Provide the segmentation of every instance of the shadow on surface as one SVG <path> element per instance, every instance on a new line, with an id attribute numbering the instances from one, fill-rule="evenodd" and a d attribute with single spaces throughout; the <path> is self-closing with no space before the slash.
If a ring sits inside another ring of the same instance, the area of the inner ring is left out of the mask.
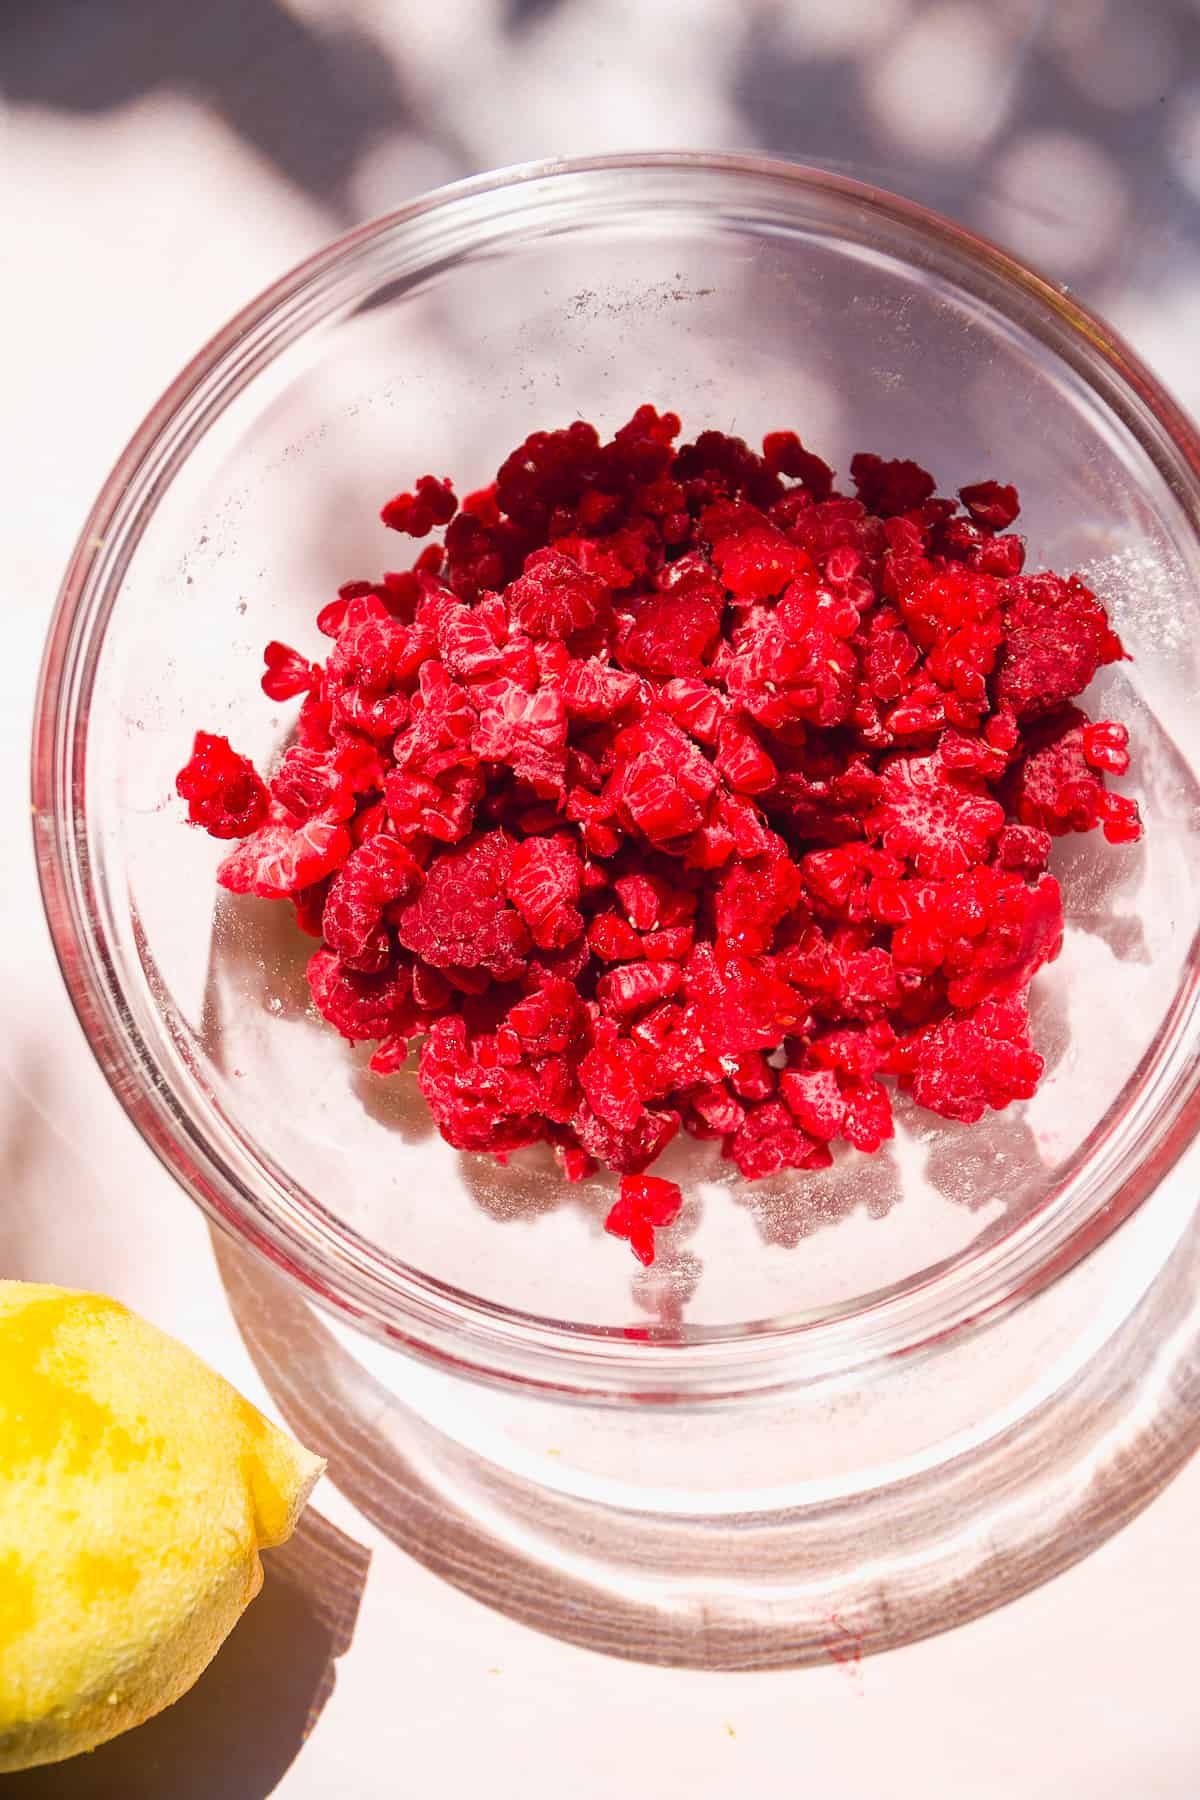
<path id="1" fill-rule="evenodd" d="M 352 177 L 365 153 L 384 135 L 401 132 L 423 136 L 461 166 L 465 161 L 447 126 L 445 111 L 427 117 L 400 85 L 385 49 L 356 24 L 329 21 L 319 30 L 277 0 L 209 0 L 202 6 L 169 5 L 148 9 L 143 0 L 41 0 L 35 8 L 6 8 L 0 20 L 0 88 L 10 100 L 80 114 L 105 113 L 166 88 L 207 106 L 283 176 L 348 222 L 355 214 L 350 192 Z"/>
<path id="2" fill-rule="evenodd" d="M 295 1759 L 333 1690 L 336 1660 L 350 1646 L 369 1569 L 370 1554 L 311 1510 L 288 1545 L 266 1554 L 266 1585 L 200 1680 L 180 1701 L 136 1730 L 76 1759 L 7 1777 L 2 1784 L 6 1800 L 206 1800 L 260 1800 L 273 1792 Z"/>

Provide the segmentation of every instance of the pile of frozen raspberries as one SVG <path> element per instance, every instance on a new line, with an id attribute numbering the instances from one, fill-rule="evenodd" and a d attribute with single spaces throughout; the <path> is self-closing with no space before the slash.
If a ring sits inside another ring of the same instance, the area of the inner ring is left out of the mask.
<path id="1" fill-rule="evenodd" d="M 377 1042 L 371 1068 L 390 1075 L 420 1039 L 419 1083 L 443 1137 L 457 1149 L 500 1156 L 548 1140 L 572 1182 L 605 1165 L 625 1178 L 608 1224 L 645 1262 L 680 1207 L 678 1187 L 644 1172 L 679 1130 L 718 1141 L 745 1178 L 827 1166 L 836 1137 L 870 1153 L 893 1133 L 888 1076 L 925 1108 L 966 1123 L 1033 1094 L 1044 1064 L 1030 1044 L 1026 1003 L 1031 978 L 1061 947 L 1060 886 L 1046 870 L 1052 837 L 1099 826 L 1114 845 L 1140 836 L 1137 806 L 1105 786 L 1129 767 L 1124 727 L 1091 721 L 1074 703 L 1100 667 L 1124 655 L 1101 604 L 1078 578 L 1024 573 L 1016 489 L 986 480 L 944 500 L 916 463 L 855 455 L 850 495 L 791 431 L 768 434 L 761 451 L 712 430 L 679 447 L 680 419 L 645 405 L 606 443 L 589 423 L 532 435 L 507 458 L 492 485 L 459 501 L 448 481 L 426 476 L 383 508 L 383 522 L 418 539 L 445 527 L 408 571 L 347 583 L 316 620 L 331 646 L 322 664 L 272 642 L 262 686 L 275 701 L 302 696 L 294 738 L 268 783 L 222 738 L 201 732 L 177 784 L 193 822 L 237 843 L 219 870 L 227 890 L 292 901 L 300 926 L 320 942 L 307 971 L 315 1006 L 347 1040 Z"/>

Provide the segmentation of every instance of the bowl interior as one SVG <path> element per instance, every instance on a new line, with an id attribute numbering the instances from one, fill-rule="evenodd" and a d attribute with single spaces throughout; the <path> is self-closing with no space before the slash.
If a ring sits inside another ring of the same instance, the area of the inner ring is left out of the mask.
<path id="1" fill-rule="evenodd" d="M 288 1207 L 324 1257 L 368 1258 L 484 1302 L 586 1329 L 708 1335 L 842 1314 L 928 1281 L 1067 1210 L 1100 1207 L 1132 1158 L 1187 1030 L 1197 879 L 1197 547 L 1186 489 L 1151 416 L 1097 364 L 1075 325 L 964 246 L 853 195 L 783 177 L 718 171 L 607 170 L 455 199 L 361 241 L 233 344 L 162 452 L 107 582 L 108 621 L 93 657 L 79 743 L 78 824 L 110 980 L 144 1071 L 174 1115 L 180 1167 L 207 1156 L 264 1209 Z M 404 564 L 405 545 L 377 522 L 380 501 L 428 469 L 479 486 L 527 431 L 584 417 L 611 429 L 645 399 L 680 411 L 687 434 L 712 425 L 748 437 L 790 426 L 844 475 L 855 449 L 918 458 L 948 491 L 990 475 L 1019 484 L 1030 566 L 1081 571 L 1105 598 L 1135 660 L 1106 674 L 1091 709 L 1129 723 L 1145 841 L 1122 849 L 1078 837 L 1055 849 L 1069 923 L 1063 956 L 1035 982 L 1031 1016 L 1048 1072 L 1036 1100 L 969 1128 L 943 1123 L 900 1102 L 897 1143 L 872 1159 L 846 1151 L 828 1172 L 743 1183 L 711 1146 L 673 1145 L 660 1169 L 685 1183 L 687 1209 L 658 1263 L 643 1275 L 602 1228 L 612 1177 L 566 1188 L 548 1151 L 523 1151 L 505 1168 L 451 1151 L 433 1129 L 411 1070 L 383 1081 L 310 1010 L 303 971 L 312 947 L 283 907 L 220 895 L 213 882 L 221 847 L 184 826 L 172 783 L 197 726 L 221 732 L 267 768 L 288 740 L 296 706 L 269 703 L 258 689 L 263 644 L 276 637 L 320 657 L 314 616 L 342 581 Z"/>

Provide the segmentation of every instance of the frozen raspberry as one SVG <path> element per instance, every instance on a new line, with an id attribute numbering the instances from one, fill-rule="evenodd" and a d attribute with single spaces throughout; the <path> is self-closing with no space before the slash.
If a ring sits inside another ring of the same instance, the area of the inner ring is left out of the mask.
<path id="1" fill-rule="evenodd" d="M 782 980 L 766 958 L 731 953 L 719 958 L 709 945 L 697 944 L 685 969 L 685 997 L 695 1010 L 695 1036 L 720 1056 L 776 1047 L 804 1014 L 804 1005 L 794 989 Z"/>
<path id="2" fill-rule="evenodd" d="M 867 818 L 867 827 L 892 854 L 911 860 L 920 873 L 935 877 L 953 876 L 987 857 L 992 843 L 1006 821 L 1003 806 L 946 768 L 937 753 L 924 756 L 897 756 L 883 768 L 883 796 L 880 804 Z"/>
<path id="3" fill-rule="evenodd" d="M 446 608 L 437 620 L 436 633 L 438 648 L 444 666 L 455 679 L 465 682 L 484 680 L 504 672 L 509 658 L 503 643 L 498 641 L 482 614 L 483 608 L 472 609 L 460 603 Z"/>
<path id="4" fill-rule="evenodd" d="M 1052 847 L 1051 835 L 1038 827 L 1009 823 L 1003 828 L 996 841 L 996 862 L 999 867 L 1036 875 L 1045 869 Z"/>
<path id="5" fill-rule="evenodd" d="M 426 474 L 418 479 L 414 493 L 405 492 L 397 495 L 384 506 L 380 515 L 384 524 L 397 531 L 419 538 L 427 535 L 437 525 L 447 524 L 457 510 L 457 501 L 448 479 L 440 480 Z"/>
<path id="6" fill-rule="evenodd" d="M 605 1012 L 621 1017 L 628 1017 L 677 992 L 682 984 L 682 972 L 678 964 L 668 960 L 646 960 L 636 963 L 624 964 L 601 977 L 596 986 L 596 996 Z"/>
<path id="7" fill-rule="evenodd" d="M 605 1230 L 612 1235 L 628 1241 L 634 1254 L 643 1265 L 649 1266 L 655 1259 L 655 1230 L 670 1226 L 677 1219 L 683 1203 L 682 1192 L 676 1184 L 658 1177 L 642 1175 L 624 1175 L 621 1180 L 620 1197 L 610 1210 L 605 1221 Z"/>
<path id="8" fill-rule="evenodd" d="M 352 850 L 352 840 L 343 825 L 313 819 L 295 830 L 283 824 L 265 824 L 227 856 L 218 869 L 218 882 L 230 892 L 268 898 L 292 896 L 324 879 L 343 864 Z"/>
<path id="9" fill-rule="evenodd" d="M 711 539 L 713 562 L 730 593 L 738 600 L 765 600 L 781 594 L 793 581 L 810 579 L 815 571 L 810 557 L 752 507 L 717 507 L 701 515 L 700 528 Z"/>
<path id="10" fill-rule="evenodd" d="M 577 1146 L 564 1145 L 557 1147 L 557 1153 L 565 1182 L 575 1184 L 590 1178 L 596 1171 L 599 1166 L 595 1158 Z"/>
<path id="11" fill-rule="evenodd" d="M 809 1170 L 827 1167 L 832 1160 L 827 1145 L 812 1137 L 798 1125 L 785 1105 L 774 1100 L 751 1106 L 729 1142 L 729 1154 L 743 1176 L 748 1180 L 757 1180 L 785 1169 Z"/>
<path id="12" fill-rule="evenodd" d="M 644 1112 L 643 1090 L 649 1078 L 646 1054 L 631 1038 L 621 1037 L 612 1022 L 604 1022 L 597 1028 L 595 1044 L 579 1062 L 579 1079 L 589 1106 L 603 1122 L 620 1131 L 633 1130 Z"/>
<path id="13" fill-rule="evenodd" d="M 780 1076 L 780 1091 L 786 1104 L 800 1125 L 812 1138 L 827 1142 L 839 1134 L 845 1114 L 845 1104 L 836 1074 L 832 1069 L 787 1070 Z"/>
<path id="14" fill-rule="evenodd" d="M 506 1067 L 497 1056 L 495 1038 L 488 1033 L 472 1039 L 462 1016 L 445 1016 L 434 1022 L 422 1048 L 418 1072 L 418 1083 L 443 1136 L 457 1150 L 484 1150 L 504 1154 L 540 1140 L 545 1135 L 538 1080 L 533 1070 Z"/>
<path id="15" fill-rule="evenodd" d="M 935 484 L 931 475 L 914 462 L 903 459 L 888 461 L 870 453 L 858 453 L 851 459 L 850 472 L 860 499 L 871 511 L 882 517 L 905 513 L 921 506 L 934 492 Z"/>
<path id="16" fill-rule="evenodd" d="M 725 595 L 716 583 L 699 579 L 648 600 L 638 611 L 631 629 L 620 639 L 619 652 L 622 662 L 631 669 L 666 678 L 696 677 L 719 636 Z"/>
<path id="17" fill-rule="evenodd" d="M 818 457 L 805 449 L 796 433 L 789 431 L 767 433 L 763 441 L 763 458 L 768 470 L 800 482 L 814 501 L 828 500 L 833 485 L 833 470 Z"/>
<path id="18" fill-rule="evenodd" d="M 989 1108 L 1001 1110 L 1014 1100 L 1031 1099 L 1044 1068 L 1044 1061 L 1030 1046 L 1027 1015 L 1023 994 L 1000 1000 L 986 1000 L 970 1011 L 955 1015 L 921 1032 L 895 1056 L 902 1083 L 919 1104 L 943 1116 L 967 1123 L 977 1122 Z"/>
<path id="19" fill-rule="evenodd" d="M 844 1115 L 840 1133 L 852 1147 L 864 1153 L 873 1153 L 895 1135 L 890 1094 L 879 1081 L 870 1080 L 861 1082 L 848 1082 L 843 1085 Z"/>
<path id="20" fill-rule="evenodd" d="M 309 690 L 320 677 L 320 669 L 287 645 L 273 641 L 266 646 L 264 653 L 265 671 L 261 679 L 262 691 L 272 700 L 285 701 Z"/>
<path id="21" fill-rule="evenodd" d="M 384 910 L 391 903 L 406 900 L 423 886 L 424 874 L 410 853 L 397 839 L 381 831 L 352 852 L 329 885 L 323 918 L 323 932 L 327 945 L 338 954 L 345 966 L 372 969 L 382 968 L 390 953 L 390 941 L 382 922 Z"/>
<path id="22" fill-rule="evenodd" d="M 251 761 L 233 751 L 226 737 L 197 731 L 191 757 L 176 777 L 176 793 L 188 802 L 188 820 L 220 839 L 243 838 L 256 831 L 267 817 L 268 794 Z"/>
<path id="23" fill-rule="evenodd" d="M 804 885 L 800 871 L 779 845 L 779 853 L 735 863 L 721 878 L 714 895 L 714 916 L 720 944 L 752 955 L 768 949 L 778 924 L 798 906 Z"/>
<path id="24" fill-rule="evenodd" d="M 761 725 L 777 730 L 805 721 L 824 728 L 842 724 L 849 712 L 859 668 L 851 639 L 859 627 L 859 615 L 850 604 L 841 605 L 797 585 L 790 588 L 775 608 L 751 617 L 734 633 L 734 653 L 723 672 L 728 694 Z"/>
<path id="25" fill-rule="evenodd" d="M 619 1173 L 641 1173 L 654 1162 L 678 1132 L 681 1120 L 678 1112 L 669 1108 L 646 1108 L 632 1126 L 624 1129 L 613 1126 L 597 1116 L 585 1100 L 572 1117 L 571 1127 L 579 1146 L 599 1163 Z"/>
<path id="26" fill-rule="evenodd" d="M 546 687 L 530 694 L 514 681 L 502 679 L 472 688 L 471 699 L 479 715 L 471 740 L 472 751 L 483 761 L 504 764 L 541 794 L 558 795 L 563 791 L 566 770 L 567 718 L 562 692 Z"/>
<path id="27" fill-rule="evenodd" d="M 575 561 L 553 548 L 534 551 L 526 561 L 523 573 L 507 590 L 508 605 L 515 624 L 530 637 L 536 639 L 565 639 L 594 625 L 609 602 L 607 589 L 595 575 L 585 573 Z"/>
<path id="28" fill-rule="evenodd" d="M 697 909 L 696 895 L 687 889 L 673 887 L 664 877 L 648 872 L 639 872 L 618 879 L 615 883 L 615 891 L 631 925 L 638 932 L 650 932 L 690 923 Z"/>
<path id="29" fill-rule="evenodd" d="M 512 865 L 513 846 L 508 834 L 498 831 L 483 835 L 467 845 L 446 851 L 430 865 L 421 893 L 394 911 L 398 942 L 435 967 L 483 970 L 499 981 L 512 980 L 525 966 L 529 935 L 521 915 L 504 897 Z"/>
<path id="30" fill-rule="evenodd" d="M 1004 614 L 1005 646 L 996 685 L 997 697 L 1023 720 L 1048 713 L 1078 696 L 1093 678 L 1100 666 L 1120 660 L 1125 654 L 1120 640 L 1110 628 L 1104 607 L 1076 577 L 1066 581 L 1051 573 L 1018 577 L 1007 583 Z"/>
<path id="31" fill-rule="evenodd" d="M 778 778 L 778 769 L 749 726 L 734 717 L 726 720 L 719 730 L 716 765 L 729 787 L 737 792 L 754 795 L 772 789 Z"/>
<path id="32" fill-rule="evenodd" d="M 459 842 L 468 835 L 473 826 L 475 809 L 485 792 L 485 779 L 474 770 L 458 768 L 442 774 L 435 780 L 396 769 L 386 777 L 384 785 L 386 810 L 394 830 L 403 841 L 410 841 L 423 834 L 440 843 L 451 844 Z"/>
<path id="33" fill-rule="evenodd" d="M 515 847 L 506 884 L 507 896 L 525 921 L 534 944 L 543 949 L 560 949 L 574 941 L 584 931 L 584 920 L 577 906 L 582 889 L 583 865 L 573 842 L 563 835 L 527 838 Z"/>
<path id="34" fill-rule="evenodd" d="M 728 703 L 721 692 L 701 678 L 672 678 L 657 690 L 657 706 L 695 740 L 706 745 L 715 745 L 718 740 L 721 725 L 728 713 Z"/>
<path id="35" fill-rule="evenodd" d="M 410 707 L 410 724 L 396 739 L 392 751 L 396 766 L 434 778 L 447 770 L 472 762 L 471 740 L 478 728 L 478 716 L 465 691 L 450 679 L 440 663 L 428 659 L 421 665 L 418 691 Z"/>
<path id="36" fill-rule="evenodd" d="M 563 678 L 561 689 L 568 716 L 573 720 L 600 722 L 611 719 L 632 705 L 639 695 L 641 684 L 636 674 L 611 668 L 600 657 L 572 660 Z"/>
<path id="37" fill-rule="evenodd" d="M 1021 824 L 1043 830 L 1055 837 L 1071 832 L 1086 832 L 1100 825 L 1107 840 L 1116 844 L 1136 841 L 1141 835 L 1140 817 L 1135 801 L 1106 791 L 1103 769 L 1111 754 L 1110 740 L 1087 737 L 1092 728 L 1082 713 L 1070 706 L 1057 715 L 1039 721 L 1037 730 L 1027 737 L 1028 752 L 1006 785 L 1006 797 Z M 1098 769 L 1088 755 L 1089 745 L 1094 757 L 1100 748 L 1101 765 Z"/>
<path id="38" fill-rule="evenodd" d="M 333 952 L 323 949 L 315 953 L 308 965 L 308 981 L 313 1000 L 321 1014 L 341 1035 L 354 1042 L 388 1038 L 394 1032 L 405 1038 L 412 1019 L 407 1006 L 411 985 L 411 974 L 403 964 L 395 963 L 383 971 L 364 973 L 346 969 Z"/>
<path id="39" fill-rule="evenodd" d="M 1004 532 L 1017 517 L 1020 509 L 1016 487 L 989 480 L 964 487 L 959 490 L 959 497 L 976 524 L 997 532 Z"/>

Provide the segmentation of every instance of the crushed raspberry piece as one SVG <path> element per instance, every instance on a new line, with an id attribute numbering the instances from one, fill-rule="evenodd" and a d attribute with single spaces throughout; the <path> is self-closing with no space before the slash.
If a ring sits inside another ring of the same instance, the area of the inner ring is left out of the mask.
<path id="1" fill-rule="evenodd" d="M 858 453 L 851 459 L 850 472 L 860 499 L 869 510 L 884 518 L 909 512 L 919 507 L 933 495 L 935 487 L 933 477 L 914 462 L 902 459 L 889 461 L 869 453 Z"/>
<path id="2" fill-rule="evenodd" d="M 1088 735 L 1093 729 L 1078 708 L 1066 707 L 1058 714 L 1040 721 L 1027 738 L 1028 751 L 1006 786 L 1007 801 L 1023 825 L 1043 830 L 1055 838 L 1070 832 L 1086 832 L 1100 825 L 1108 842 L 1118 843 L 1135 842 L 1141 835 L 1142 827 L 1136 801 L 1108 792 L 1103 773 L 1117 747 L 1107 735 L 1097 738 Z"/>
<path id="3" fill-rule="evenodd" d="M 683 1203 L 682 1192 L 676 1184 L 658 1177 L 642 1175 L 624 1175 L 621 1180 L 619 1198 L 607 1215 L 604 1228 L 610 1234 L 628 1241 L 634 1254 L 643 1265 L 649 1266 L 655 1259 L 655 1230 L 670 1226 L 677 1219 Z"/>
<path id="4" fill-rule="evenodd" d="M 606 1012 L 624 1017 L 643 1010 L 658 1001 L 677 993 L 682 983 L 682 971 L 677 963 L 665 960 L 647 961 L 625 964 L 601 977 L 596 986 L 597 999 Z"/>
<path id="5" fill-rule="evenodd" d="M 702 670 L 706 657 L 718 640 L 725 599 L 724 591 L 712 580 L 698 579 L 650 599 L 638 612 L 632 626 L 620 640 L 619 653 L 622 662 L 632 670 L 668 678 L 694 677 Z"/>
<path id="6" fill-rule="evenodd" d="M 1017 517 L 1020 509 L 1017 491 L 1014 486 L 1000 484 L 994 481 L 986 481 L 967 486 L 959 490 L 959 497 L 976 524 L 997 532 L 1004 532 Z"/>
<path id="7" fill-rule="evenodd" d="M 261 679 L 262 691 L 271 699 L 285 701 L 309 690 L 320 677 L 320 669 L 290 647 L 273 640 L 264 650 L 265 671 Z"/>
<path id="8" fill-rule="evenodd" d="M 471 749 L 481 760 L 505 765 L 540 794 L 555 795 L 563 791 L 567 757 L 567 715 L 562 693 L 547 687 L 530 694 L 515 681 L 503 679 L 473 688 L 471 698 L 479 713 L 471 739 Z"/>
<path id="9" fill-rule="evenodd" d="M 815 502 L 829 499 L 833 486 L 833 470 L 818 457 L 805 449 L 796 433 L 789 431 L 767 433 L 763 441 L 763 459 L 768 469 L 777 474 L 784 475 L 799 482 Z"/>
<path id="10" fill-rule="evenodd" d="M 380 831 L 352 852 L 330 883 L 323 916 L 323 934 L 327 944 L 349 968 L 381 969 L 390 957 L 391 941 L 382 923 L 384 909 L 390 904 L 407 899 L 423 885 L 425 875 L 410 853 L 396 838 Z"/>
<path id="11" fill-rule="evenodd" d="M 249 759 L 234 752 L 226 737 L 197 731 L 191 758 L 176 776 L 176 792 L 188 802 L 188 821 L 200 826 L 219 839 L 244 838 L 258 830 L 268 814 L 268 792 Z"/>
<path id="12" fill-rule="evenodd" d="M 560 949 L 573 942 L 584 931 L 584 919 L 576 906 L 582 890 L 583 865 L 573 842 L 565 836 L 525 838 L 514 850 L 506 885 L 507 896 L 525 921 L 534 943 L 542 949 Z"/>
<path id="13" fill-rule="evenodd" d="M 418 479 L 414 493 L 399 493 L 383 507 L 380 515 L 384 524 L 395 530 L 419 538 L 428 535 L 435 525 L 445 525 L 457 511 L 457 502 L 448 478 L 440 481 L 426 474 Z"/>
<path id="14" fill-rule="evenodd" d="M 387 1078 L 421 1045 L 417 1080 L 448 1143 L 499 1157 L 543 1141 L 571 1182 L 608 1168 L 625 1179 L 605 1222 L 645 1263 L 682 1203 L 677 1186 L 644 1173 L 680 1129 L 717 1143 L 746 1180 L 827 1166 L 835 1139 L 872 1154 L 893 1135 L 890 1080 L 941 1116 L 968 1123 L 1033 1093 L 1043 1066 L 1028 1037 L 1028 985 L 1061 948 L 1065 902 L 1049 866 L 1056 837 L 1099 827 L 1114 845 L 1141 835 L 1137 804 L 1106 785 L 1131 767 L 1127 729 L 1072 704 L 1100 668 L 1125 656 L 1101 603 L 1077 577 L 1025 572 L 1016 489 L 987 479 L 944 499 L 918 464 L 860 453 L 849 466 L 855 493 L 836 492 L 833 471 L 790 430 L 767 433 L 760 456 L 738 437 L 711 430 L 678 447 L 679 417 L 644 405 L 607 441 L 587 422 L 530 434 L 460 506 L 450 481 L 427 475 L 382 508 L 385 524 L 415 539 L 445 528 L 403 569 L 345 583 L 316 618 L 330 650 L 321 664 L 274 640 L 264 651 L 266 697 L 301 702 L 268 788 L 225 739 L 201 732 L 176 784 L 190 821 L 235 844 L 217 874 L 231 892 L 290 900 L 300 929 L 321 941 L 307 971 L 314 1006 L 347 1040 L 372 1044 L 371 1070 Z"/>
<path id="15" fill-rule="evenodd" d="M 253 894 L 262 898 L 291 897 L 323 880 L 343 865 L 353 848 L 349 832 L 341 825 L 321 820 L 311 820 L 295 829 L 283 824 L 265 824 L 227 856 L 218 869 L 218 883 L 234 894 Z"/>

